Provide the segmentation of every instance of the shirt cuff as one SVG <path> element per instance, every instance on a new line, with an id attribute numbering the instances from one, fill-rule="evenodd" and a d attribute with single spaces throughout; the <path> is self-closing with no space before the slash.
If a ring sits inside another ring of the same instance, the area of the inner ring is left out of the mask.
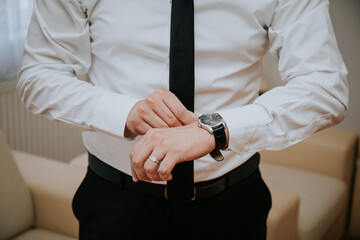
<path id="1" fill-rule="evenodd" d="M 261 105 L 255 104 L 250 104 L 239 108 L 233 109 L 222 110 L 218 112 L 222 117 L 226 123 L 229 133 L 229 144 L 228 149 L 237 153 L 241 154 L 260 151 L 266 148 L 267 142 L 267 126 L 272 120 L 271 116 L 268 113 Z"/>
<path id="2" fill-rule="evenodd" d="M 125 135 L 125 131 L 126 121 L 129 113 L 132 108 L 140 99 L 133 97 L 121 94 L 110 92 L 105 92 L 99 99 L 93 115 L 93 127 L 108 134 L 117 136 L 125 139 L 132 140 L 134 136 Z"/>

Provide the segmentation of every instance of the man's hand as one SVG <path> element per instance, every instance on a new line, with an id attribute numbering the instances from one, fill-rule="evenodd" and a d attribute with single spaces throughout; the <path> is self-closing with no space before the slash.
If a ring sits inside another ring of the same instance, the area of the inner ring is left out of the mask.
<path id="1" fill-rule="evenodd" d="M 148 96 L 147 98 L 136 103 L 129 113 L 126 123 L 126 130 L 136 135 L 144 135 L 149 129 L 154 128 L 161 128 L 176 127 L 186 125 L 198 120 L 197 119 L 197 115 L 187 110 L 180 101 L 174 94 L 169 91 L 165 89 L 158 89 Z"/>
<path id="2" fill-rule="evenodd" d="M 142 180 L 153 181 L 164 181 L 171 180 L 172 177 L 171 172 L 177 163 L 194 160 L 206 155 L 215 148 L 215 141 L 213 136 L 207 131 L 198 127 L 197 122 L 185 126 L 172 128 L 153 129 L 149 130 L 141 140 L 135 145 L 130 154 L 130 162 L 134 181 Z M 159 164 L 149 160 L 148 156 L 152 156 L 161 161 Z"/>

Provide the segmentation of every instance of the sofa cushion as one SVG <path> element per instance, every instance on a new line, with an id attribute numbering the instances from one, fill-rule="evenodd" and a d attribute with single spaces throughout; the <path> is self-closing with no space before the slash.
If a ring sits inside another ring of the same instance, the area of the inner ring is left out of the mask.
<path id="1" fill-rule="evenodd" d="M 0 130 L 0 214 L 0 239 L 6 239 L 28 228 L 33 225 L 34 221 L 33 208 L 30 193 L 18 169 L 8 146 Z"/>
<path id="2" fill-rule="evenodd" d="M 69 164 L 70 164 L 77 167 L 84 168 L 84 169 L 87 168 L 88 164 L 88 154 L 89 153 L 85 152 L 70 160 Z"/>
<path id="3" fill-rule="evenodd" d="M 86 173 L 86 168 L 82 169 L 66 163 L 27 153 L 13 150 L 13 155 L 21 173 L 27 183 L 32 194 L 36 217 L 35 226 L 42 229 L 45 229 L 71 236 L 77 236 L 78 232 L 78 223 L 72 211 L 71 205 L 73 197 L 78 187 L 82 181 Z"/>
<path id="4" fill-rule="evenodd" d="M 338 216 L 345 203 L 345 199 L 346 187 L 345 183 L 338 179 L 330 176 L 318 173 L 307 171 L 297 169 L 274 164 L 261 163 L 260 166 L 265 182 L 271 187 L 279 188 L 299 195 L 300 199 L 299 217 L 298 224 L 298 240 L 304 240 L 321 239 L 328 229 Z"/>
<path id="5" fill-rule="evenodd" d="M 44 230 L 40 229 L 36 229 L 28 231 L 13 239 L 11 240 L 75 240 L 76 238 L 71 237 Z"/>
<path id="6" fill-rule="evenodd" d="M 298 195 L 275 187 L 268 187 L 271 193 L 272 199 L 272 205 L 267 221 L 267 240 L 295 240 L 297 235 L 297 226 L 298 220 L 299 204 L 300 200 Z"/>

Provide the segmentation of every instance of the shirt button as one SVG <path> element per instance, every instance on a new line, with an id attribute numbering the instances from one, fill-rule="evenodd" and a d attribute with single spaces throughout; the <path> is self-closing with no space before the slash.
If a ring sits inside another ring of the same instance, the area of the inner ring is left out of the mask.
<path id="1" fill-rule="evenodd" d="M 296 137 L 292 137 L 290 140 L 292 142 L 294 142 L 298 139 Z"/>
<path id="2" fill-rule="evenodd" d="M 250 145 L 248 144 L 247 143 L 244 147 L 244 151 L 247 152 L 251 151 L 250 150 Z"/>

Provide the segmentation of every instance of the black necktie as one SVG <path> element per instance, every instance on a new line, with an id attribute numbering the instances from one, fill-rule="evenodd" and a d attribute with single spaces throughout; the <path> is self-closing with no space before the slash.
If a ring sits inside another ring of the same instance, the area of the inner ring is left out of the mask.
<path id="1" fill-rule="evenodd" d="M 170 52 L 170 66 L 169 85 L 170 91 L 174 93 L 187 109 L 194 112 L 194 11 L 193 0 L 172 0 L 171 21 Z M 194 187 L 193 161 L 187 161 L 176 165 L 172 172 L 173 179 L 167 183 L 167 197 L 176 204 L 183 204 L 192 199 L 194 195 L 193 185 Z"/>

